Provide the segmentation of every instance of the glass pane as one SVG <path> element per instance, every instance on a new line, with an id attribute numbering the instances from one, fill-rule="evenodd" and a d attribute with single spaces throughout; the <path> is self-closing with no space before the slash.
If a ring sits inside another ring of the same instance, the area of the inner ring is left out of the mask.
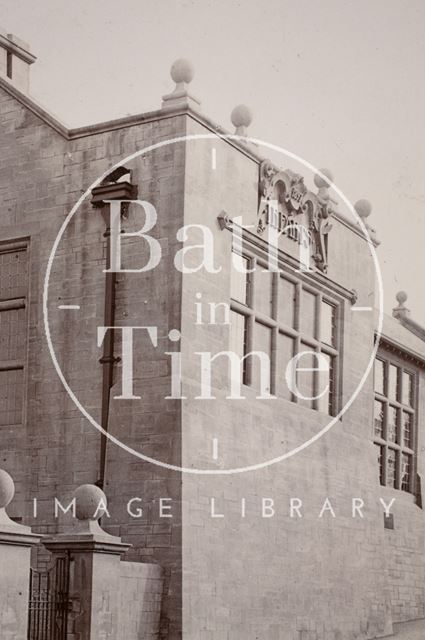
<path id="1" fill-rule="evenodd" d="M 278 321 L 283 324 L 293 328 L 295 321 L 295 311 L 296 289 L 296 285 L 283 277 L 279 277 L 278 288 L 279 286 L 278 295 Z"/>
<path id="2" fill-rule="evenodd" d="M 401 467 L 401 489 L 404 491 L 409 492 L 411 487 L 412 459 L 411 456 L 407 454 L 402 454 Z"/>
<path id="3" fill-rule="evenodd" d="M 317 369 L 318 365 L 315 353 L 306 345 L 301 345 L 300 352 L 300 357 L 297 362 L 297 373 L 296 371 L 298 397 L 300 404 L 310 407 L 313 407 L 313 398 L 315 394 L 314 389 L 314 369 Z"/>
<path id="4" fill-rule="evenodd" d="M 388 449 L 387 466 L 387 480 L 386 484 L 391 487 L 396 488 L 396 452 L 392 449 Z"/>
<path id="5" fill-rule="evenodd" d="M 249 266 L 249 262 L 247 258 L 238 255 L 232 252 L 231 279 L 231 298 L 243 304 L 247 304 L 247 288 L 248 274 L 240 271 L 241 269 L 246 270 Z"/>
<path id="6" fill-rule="evenodd" d="M 23 370 L 11 370 L 9 371 L 0 371 L 0 425 L 16 425 L 22 423 L 23 393 Z"/>
<path id="7" fill-rule="evenodd" d="M 374 413 L 374 428 L 375 436 L 382 438 L 384 438 L 383 428 L 384 422 L 384 407 L 383 403 L 375 400 Z"/>
<path id="8" fill-rule="evenodd" d="M 26 331 L 26 309 L 14 309 L 16 310 L 0 311 L 0 360 L 23 360 L 25 357 Z"/>
<path id="9" fill-rule="evenodd" d="M 230 314 L 230 339 L 229 350 L 238 355 L 239 359 L 245 355 L 246 349 L 246 326 L 247 324 L 246 317 L 241 314 L 231 311 Z M 240 380 L 243 381 L 243 377 L 246 364 L 246 360 L 241 363 L 240 374 Z M 231 372 L 234 369 L 230 368 Z"/>
<path id="10" fill-rule="evenodd" d="M 25 297 L 27 294 L 28 268 L 28 258 L 26 249 L 21 251 L 3 252 L 0 253 L 0 299 L 10 299 L 18 297 Z"/>
<path id="11" fill-rule="evenodd" d="M 280 397 L 290 400 L 293 397 L 286 381 L 286 373 L 289 361 L 293 358 L 294 353 L 294 340 L 288 336 L 287 336 L 279 332 L 277 339 L 277 385 L 276 394 Z"/>
<path id="12" fill-rule="evenodd" d="M 388 397 L 392 400 L 399 400 L 399 393 L 398 374 L 399 368 L 394 365 L 390 364 L 389 367 L 388 393 Z"/>
<path id="13" fill-rule="evenodd" d="M 381 485 L 384 485 L 383 465 L 384 455 L 384 447 L 380 445 L 376 445 L 377 449 L 377 455 L 378 453 L 377 460 L 378 458 L 379 476 Z"/>
<path id="14" fill-rule="evenodd" d="M 300 315 L 299 322 L 300 331 L 308 336 L 315 337 L 316 303 L 316 295 L 313 294 L 305 290 L 302 290 L 301 295 Z"/>
<path id="15" fill-rule="evenodd" d="M 321 397 L 318 399 L 318 411 L 332 415 L 333 411 L 333 382 L 334 378 L 333 373 L 333 358 L 326 354 L 321 353 L 319 361 L 316 357 L 316 366 L 320 369 L 317 373 L 318 378 L 317 395 Z"/>
<path id="16" fill-rule="evenodd" d="M 253 386 L 258 390 L 266 393 L 270 393 L 270 363 L 272 343 L 272 329 L 256 321 L 255 325 L 254 334 L 253 351 L 257 351 L 262 353 L 261 360 L 259 356 L 252 356 Z"/>
<path id="17" fill-rule="evenodd" d="M 403 378 L 402 382 L 403 388 L 402 394 L 403 392 L 402 402 L 406 405 L 413 406 L 413 376 L 407 372 L 403 372 Z"/>
<path id="18" fill-rule="evenodd" d="M 323 301 L 321 307 L 321 341 L 329 345 L 334 345 L 335 335 L 335 310 L 334 306 L 327 303 Z"/>
<path id="19" fill-rule="evenodd" d="M 413 430 L 412 426 L 413 420 L 412 421 L 413 416 L 410 413 L 402 411 L 402 421 L 403 439 L 403 443 L 405 447 L 412 448 L 413 436 Z"/>
<path id="20" fill-rule="evenodd" d="M 254 293 L 255 301 L 254 306 L 255 312 L 258 312 L 269 317 L 272 317 L 272 287 L 273 273 L 269 271 L 264 271 L 263 267 L 258 264 L 255 274 L 255 288 Z"/>
<path id="21" fill-rule="evenodd" d="M 385 363 L 377 358 L 375 361 L 375 390 L 382 395 L 386 394 L 385 393 Z"/>
<path id="22" fill-rule="evenodd" d="M 387 440 L 391 442 L 398 442 L 397 435 L 397 418 L 398 410 L 392 406 L 388 407 L 387 430 Z"/>

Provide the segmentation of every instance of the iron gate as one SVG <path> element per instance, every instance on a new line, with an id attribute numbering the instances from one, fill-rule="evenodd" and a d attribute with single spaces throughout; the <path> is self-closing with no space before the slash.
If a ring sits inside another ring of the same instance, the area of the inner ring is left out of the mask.
<path id="1" fill-rule="evenodd" d="M 27 640 L 66 640 L 69 596 L 69 578 L 70 556 L 66 555 L 57 557 L 52 567 L 42 571 L 31 569 L 30 574 L 30 585 L 28 631 Z"/>

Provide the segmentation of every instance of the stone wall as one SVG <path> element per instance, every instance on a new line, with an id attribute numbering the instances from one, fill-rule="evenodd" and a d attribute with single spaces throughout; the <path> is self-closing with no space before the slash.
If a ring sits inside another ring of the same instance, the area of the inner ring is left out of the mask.
<path id="1" fill-rule="evenodd" d="M 26 637 L 28 611 L 29 589 L 30 548 L 24 548 L 10 545 L 0 545 L 0 574 L 1 578 L 0 583 L 0 623 L 1 635 L 4 640 L 19 640 Z"/>
<path id="2" fill-rule="evenodd" d="M 401 622 L 425 618 L 425 515 L 423 509 L 412 495 L 386 488 L 381 488 L 387 502 L 395 497 L 394 514 L 394 529 L 386 529 L 384 540 L 387 563 L 387 583 L 390 591 L 391 607 L 394 622 Z M 416 412 L 418 420 L 417 429 L 417 472 L 420 483 L 422 504 L 424 504 L 425 453 L 425 434 L 423 428 L 423 419 L 425 408 L 425 373 L 423 368 L 418 368 L 418 376 Z M 425 350 L 423 342 L 400 325 L 396 320 L 389 318 L 385 320 L 383 333 L 386 338 L 405 347 L 409 353 L 424 358 Z M 402 362 L 402 356 L 391 354 L 385 349 L 383 354 L 395 361 Z M 414 365 L 407 359 L 409 369 Z"/>
<path id="3" fill-rule="evenodd" d="M 385 575 L 384 533 L 378 473 L 371 437 L 372 421 L 372 381 L 370 377 L 351 408 L 329 433 L 294 457 L 265 468 L 225 476 L 191 475 L 183 476 L 183 545 L 184 637 L 207 639 L 226 637 L 277 640 L 329 640 L 379 637 L 391 632 L 390 600 Z M 327 416 L 279 398 L 272 401 L 258 400 L 253 388 L 244 387 L 245 400 L 225 400 L 228 392 L 228 370 L 226 365 L 214 368 L 213 385 L 216 400 L 195 400 L 199 387 L 199 359 L 194 352 L 208 349 L 214 353 L 229 347 L 228 325 L 195 324 L 195 294 L 200 291 L 204 302 L 230 302 L 230 232 L 220 230 L 216 218 L 224 210 L 230 217 L 243 216 L 244 224 L 255 224 L 257 207 L 258 163 L 224 141 L 206 141 L 188 145 L 185 200 L 185 223 L 208 223 L 216 243 L 217 265 L 224 265 L 220 274 L 207 274 L 205 270 L 183 277 L 183 314 L 184 392 L 188 397 L 183 406 L 183 463 L 187 466 L 215 469 L 241 467 L 275 458 L 313 435 L 328 422 Z M 373 271 L 366 242 L 343 222 L 335 221 L 329 241 L 329 280 L 358 292 L 358 306 L 369 306 L 374 299 Z M 374 338 L 374 314 L 353 314 L 350 300 L 345 298 L 341 325 L 343 361 L 342 402 L 351 396 L 369 360 Z M 365 518 L 352 519 L 352 497 L 362 497 L 367 505 Z M 289 505 L 290 497 L 303 500 L 303 518 L 290 518 Z M 261 498 L 274 498 L 275 517 L 262 519 Z M 327 496 L 332 503 L 337 515 L 317 518 Z M 212 438 L 218 439 L 219 461 L 212 460 Z M 211 171 L 211 147 L 216 149 L 217 168 Z M 221 517 L 211 518 L 210 498 L 216 498 L 215 510 Z M 200 125 L 192 124 L 190 133 L 204 133 Z M 246 515 L 241 516 L 241 500 L 245 497 Z M 287 241 L 288 252 L 297 250 Z"/>
<path id="4" fill-rule="evenodd" d="M 156 115 L 134 126 L 87 133 L 70 141 L 1 88 L 0 93 L 0 130 L 2 149 L 0 164 L 0 241 L 28 237 L 30 258 L 28 354 L 25 372 L 27 382 L 25 418 L 22 424 L 0 427 L 2 466 L 14 474 L 18 490 L 11 515 L 34 527 L 37 532 L 52 534 L 62 531 L 61 518 L 55 519 L 53 499 L 56 495 L 66 505 L 75 487 L 83 483 L 95 483 L 99 476 L 100 434 L 83 416 L 65 391 L 53 365 L 44 335 L 42 305 L 43 284 L 48 258 L 56 236 L 68 212 L 91 183 L 116 162 L 145 146 L 183 134 L 185 130 L 185 117 Z M 103 324 L 105 240 L 103 236 L 105 228 L 100 214 L 85 202 L 81 213 L 68 226 L 54 263 L 49 292 L 51 334 L 60 366 L 77 397 L 96 419 L 100 418 L 102 369 L 99 360 L 101 353 L 96 344 L 97 326 Z M 162 613 L 162 637 L 179 638 L 181 614 L 180 474 L 163 469 L 159 470 L 108 443 L 105 490 L 110 500 L 110 520 L 104 519 L 103 527 L 134 545 L 129 557 L 160 564 L 164 568 L 166 583 Z M 182 217 L 183 197 L 184 147 L 165 147 L 131 164 L 140 197 L 153 203 L 157 207 L 159 221 L 155 233 L 164 247 L 164 258 L 160 267 L 135 283 L 134 277 L 119 276 L 117 288 L 117 324 L 158 325 L 164 336 L 169 329 L 180 326 L 180 276 L 170 265 L 173 237 Z M 143 399 L 138 403 L 112 401 L 110 427 L 113 434 L 120 431 L 127 444 L 134 445 L 152 457 L 178 463 L 180 459 L 180 407 L 160 400 L 168 386 L 169 370 L 164 356 L 158 360 L 145 338 L 136 344 L 139 352 L 135 374 Z M 174 500 L 174 519 L 170 525 L 159 519 L 150 503 L 162 495 Z M 147 504 L 142 521 L 132 519 L 125 510 L 126 501 L 140 495 Z M 82 310 L 73 312 L 57 310 L 58 305 L 78 303 Z M 131 241 L 123 252 L 128 265 L 131 259 Z M 143 252 L 134 250 L 135 260 L 146 258 Z M 33 512 L 33 498 L 38 500 L 36 518 Z M 139 229 L 143 221 L 136 210 Z M 121 380 L 118 368 L 115 380 Z"/>
<path id="5" fill-rule="evenodd" d="M 182 636 L 182 561 L 184 588 L 184 637 L 205 640 L 232 638 L 279 640 L 344 640 L 379 637 L 391 631 L 391 621 L 423 616 L 423 513 L 408 495 L 400 498 L 395 511 L 395 531 L 384 530 L 380 498 L 388 495 L 380 486 L 372 435 L 373 384 L 370 376 L 352 407 L 328 434 L 300 454 L 276 465 L 246 473 L 222 476 L 186 475 L 139 460 L 116 445 L 107 445 L 106 486 L 110 515 L 103 518 L 104 529 L 135 545 L 126 558 L 162 565 L 165 579 L 159 637 L 174 640 Z M 199 361 L 195 351 L 224 349 L 229 343 L 228 326 L 195 325 L 195 294 L 201 292 L 203 303 L 230 301 L 230 233 L 219 229 L 218 214 L 243 215 L 245 224 L 256 223 L 258 164 L 253 155 L 217 138 L 164 147 L 129 164 L 141 198 L 155 204 L 159 218 L 154 234 L 163 249 L 163 262 L 153 273 L 119 276 L 117 290 L 117 323 L 159 327 L 159 347 L 156 351 L 142 335 L 135 340 L 135 385 L 141 401 L 111 401 L 110 432 L 135 450 L 156 459 L 190 468 L 211 466 L 212 438 L 218 438 L 220 457 L 214 468 L 244 466 L 269 459 L 302 442 L 327 423 L 327 417 L 279 398 L 274 404 L 256 400 L 254 390 L 245 388 L 247 399 L 236 406 L 225 399 L 228 377 L 226 367 L 216 367 L 213 382 L 217 401 L 194 401 L 199 387 Z M 13 473 L 18 489 L 11 513 L 39 532 L 53 534 L 64 528 L 54 517 L 54 495 L 66 503 L 77 485 L 98 480 L 100 437 L 66 394 L 52 364 L 44 337 L 41 302 L 44 274 L 52 244 L 69 210 L 94 179 L 123 157 L 146 145 L 188 133 L 201 135 L 211 131 L 187 115 L 154 114 L 136 123 L 85 132 L 69 141 L 5 91 L 0 88 L 0 240 L 30 238 L 29 314 L 26 410 L 24 424 L 0 427 L 3 467 Z M 103 321 L 105 243 L 101 216 L 87 203 L 68 228 L 57 251 L 49 295 L 51 328 L 59 362 L 77 396 L 98 420 L 101 403 L 100 351 L 96 347 L 96 327 Z M 373 305 L 374 279 L 367 244 L 349 225 L 335 219 L 330 242 L 328 284 L 358 291 L 358 306 Z M 352 314 L 350 300 L 345 296 L 340 330 L 344 365 L 340 389 L 341 403 L 350 397 L 369 359 L 376 324 L 370 315 Z M 205 271 L 181 277 L 171 264 L 177 247 L 176 232 L 183 222 L 209 224 L 222 272 L 211 277 Z M 168 330 L 181 328 L 184 363 L 184 403 L 163 400 L 170 387 Z M 126 609 L 130 625 L 144 624 L 144 633 L 154 629 L 158 614 L 158 579 L 145 576 L 148 596 L 143 602 L 143 622 Z M 155 571 L 142 565 L 123 563 L 122 598 L 135 593 L 135 572 Z M 124 242 L 124 263 L 135 267 L 147 257 L 136 240 Z M 144 515 L 132 519 L 125 508 L 128 499 L 141 497 Z M 351 499 L 358 496 L 365 500 L 365 518 L 352 518 Z M 303 500 L 303 518 L 289 518 L 290 497 Z M 275 517 L 261 518 L 261 498 L 274 499 Z M 159 498 L 172 498 L 172 519 L 160 518 Z M 80 314 L 63 316 L 58 304 L 82 303 Z M 138 212 L 132 208 L 126 230 L 141 228 Z M 327 496 L 337 514 L 317 518 Z M 422 435 L 418 471 L 425 478 Z M 211 518 L 211 497 L 216 499 L 216 512 L 225 517 Z M 119 389 L 121 372 L 118 366 L 113 394 Z M 211 148 L 216 148 L 216 169 L 211 168 Z M 34 518 L 32 499 L 38 498 L 38 516 Z M 404 332 L 400 341 L 417 348 Z M 246 498 L 246 517 L 241 516 L 241 499 Z M 297 250 L 288 243 L 288 255 Z"/>
<path id="6" fill-rule="evenodd" d="M 158 637 L 161 609 L 161 603 L 163 588 L 163 583 L 160 566 L 131 562 L 120 562 L 119 598 L 119 630 L 122 638 L 152 640 Z"/>

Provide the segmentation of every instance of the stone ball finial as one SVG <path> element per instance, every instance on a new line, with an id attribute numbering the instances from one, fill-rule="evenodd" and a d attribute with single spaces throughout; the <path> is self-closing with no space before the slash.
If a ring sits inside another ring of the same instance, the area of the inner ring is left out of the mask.
<path id="1" fill-rule="evenodd" d="M 15 493 L 15 487 L 14 482 L 10 474 L 5 471 L 0 469 L 0 509 L 4 509 L 9 505 L 13 498 Z"/>
<path id="2" fill-rule="evenodd" d="M 99 507 L 100 504 L 106 507 L 107 503 L 107 499 L 103 491 L 97 486 L 90 484 L 84 484 L 77 488 L 74 494 L 76 501 L 76 517 L 80 520 L 98 520 L 105 512 L 105 508 Z"/>
<path id="3" fill-rule="evenodd" d="M 372 211 L 372 206 L 370 202 L 368 200 L 364 199 L 360 199 L 354 204 L 354 208 L 358 215 L 363 219 L 365 219 L 370 216 L 370 215 Z"/>
<path id="4" fill-rule="evenodd" d="M 236 127 L 236 129 L 249 127 L 253 118 L 251 110 L 245 104 L 242 104 L 235 106 L 231 113 L 231 120 L 232 124 Z"/>
<path id="5" fill-rule="evenodd" d="M 194 68 L 191 62 L 184 58 L 180 58 L 173 63 L 170 70 L 170 74 L 172 79 L 176 84 L 185 83 L 190 83 L 194 76 Z"/>
<path id="6" fill-rule="evenodd" d="M 408 297 L 406 292 L 405 291 L 401 291 L 396 294 L 396 299 L 400 306 L 403 306 L 407 300 Z"/>
<path id="7" fill-rule="evenodd" d="M 331 183 L 333 182 L 333 175 L 331 171 L 325 168 L 321 169 L 320 168 L 320 173 L 324 175 L 328 180 L 324 179 L 319 173 L 316 174 L 314 178 L 314 182 L 317 188 L 321 189 L 322 188 L 329 188 Z"/>

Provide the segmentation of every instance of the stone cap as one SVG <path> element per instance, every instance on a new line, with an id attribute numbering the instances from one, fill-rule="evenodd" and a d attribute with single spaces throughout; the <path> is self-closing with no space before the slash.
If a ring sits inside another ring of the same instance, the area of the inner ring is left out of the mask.
<path id="1" fill-rule="evenodd" d="M 0 469 L 0 544 L 8 544 L 18 546 L 31 546 L 38 543 L 42 536 L 33 534 L 31 528 L 17 523 L 10 519 L 6 512 L 6 509 L 13 499 L 15 494 L 15 485 L 12 477 L 4 470 Z"/>
<path id="2" fill-rule="evenodd" d="M 232 123 L 235 128 L 235 135 L 243 136 L 247 136 L 247 130 L 251 123 L 253 118 L 252 113 L 249 107 L 244 104 L 239 104 L 232 110 L 230 118 Z"/>
<path id="3" fill-rule="evenodd" d="M 115 555 L 122 555 L 131 545 L 123 542 L 120 537 L 110 535 L 102 529 L 98 522 L 101 517 L 107 513 L 107 498 L 103 491 L 95 485 L 85 484 L 78 487 L 74 493 L 76 522 L 74 526 L 67 532 L 43 539 L 43 544 L 50 550 L 60 551 L 71 549 L 76 551 L 109 553 Z"/>
<path id="4" fill-rule="evenodd" d="M 425 328 L 411 318 L 411 314 L 410 310 L 405 305 L 409 295 L 404 291 L 399 291 L 396 295 L 396 299 L 398 304 L 393 310 L 392 314 L 394 318 L 398 320 L 403 326 L 414 334 L 422 340 L 425 341 Z"/>
<path id="5" fill-rule="evenodd" d="M 354 208 L 359 217 L 361 218 L 366 228 L 369 233 L 371 239 L 375 246 L 379 246 L 380 242 L 377 236 L 376 230 L 369 225 L 368 219 L 372 212 L 372 204 L 366 199 L 360 199 L 354 204 Z"/>
<path id="6" fill-rule="evenodd" d="M 201 102 L 188 91 L 188 87 L 194 76 L 194 69 L 192 63 L 188 60 L 184 58 L 180 58 L 173 63 L 170 70 L 171 79 L 177 84 L 172 92 L 163 96 L 162 101 L 162 109 L 166 109 L 178 107 L 190 108 L 195 110 L 199 110 Z"/>
<path id="7" fill-rule="evenodd" d="M 85 553 L 98 553 L 122 556 L 132 545 L 128 543 L 123 543 L 119 537 L 110 536 L 103 532 L 103 536 L 79 534 L 60 534 L 56 536 L 47 537 L 43 539 L 43 544 L 49 551 L 57 553 L 62 553 L 66 551 Z"/>

